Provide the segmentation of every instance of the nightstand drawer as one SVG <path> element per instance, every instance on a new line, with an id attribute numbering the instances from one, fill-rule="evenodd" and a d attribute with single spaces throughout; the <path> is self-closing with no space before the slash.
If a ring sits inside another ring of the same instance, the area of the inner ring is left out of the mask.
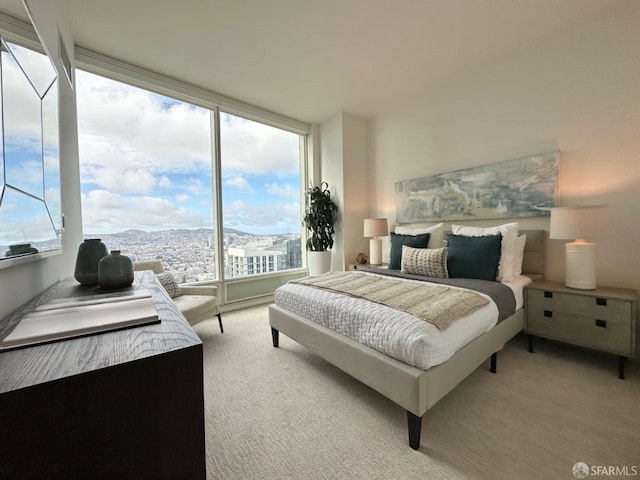
<path id="1" fill-rule="evenodd" d="M 631 343 L 631 323 L 629 317 L 625 318 L 615 317 L 611 319 L 598 317 L 594 314 L 586 316 L 566 312 L 535 308 L 529 305 L 527 309 L 526 329 L 527 333 L 546 337 L 622 355 L 631 355 L 633 351 Z"/>
<path id="2" fill-rule="evenodd" d="M 632 305 L 630 301 L 619 300 L 610 298 L 566 293 L 547 290 L 536 290 L 532 289 L 527 291 L 527 304 L 528 308 L 568 313 L 606 320 L 614 320 L 618 322 L 622 321 L 628 324 L 631 324 L 631 313 Z"/>

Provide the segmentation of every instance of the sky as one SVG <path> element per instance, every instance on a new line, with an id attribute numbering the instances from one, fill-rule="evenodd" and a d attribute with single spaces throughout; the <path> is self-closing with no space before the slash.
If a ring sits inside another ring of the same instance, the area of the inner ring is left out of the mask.
<path id="1" fill-rule="evenodd" d="M 176 228 L 213 228 L 212 115 L 209 110 L 78 70 L 76 75 L 83 226 L 84 233 L 115 233 L 130 229 L 140 229 L 149 231 Z M 220 112 L 222 206 L 224 226 L 255 234 L 299 233 L 301 229 L 299 135 Z"/>

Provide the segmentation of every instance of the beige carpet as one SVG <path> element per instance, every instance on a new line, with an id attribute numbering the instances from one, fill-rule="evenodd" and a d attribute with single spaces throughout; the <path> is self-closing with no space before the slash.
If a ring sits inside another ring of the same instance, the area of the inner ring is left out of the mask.
<path id="1" fill-rule="evenodd" d="M 266 306 L 223 314 L 225 333 L 220 335 L 216 320 L 206 321 L 194 327 L 204 343 L 207 468 L 210 479 L 573 479 L 572 466 L 581 461 L 593 466 L 636 467 L 640 477 L 640 370 L 637 363 L 627 364 L 627 380 L 617 379 L 617 358 L 549 341 L 537 341 L 535 354 L 529 354 L 524 334 L 513 339 L 498 356 L 498 374 L 489 374 L 488 364 L 480 368 L 430 410 L 423 419 L 421 448 L 416 452 L 408 446 L 406 416 L 403 409 L 281 335 L 279 349 L 272 347 Z"/>

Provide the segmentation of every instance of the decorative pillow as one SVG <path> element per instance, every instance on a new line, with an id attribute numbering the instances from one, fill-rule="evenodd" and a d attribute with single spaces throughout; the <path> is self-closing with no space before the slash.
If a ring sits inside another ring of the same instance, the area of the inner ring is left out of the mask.
<path id="1" fill-rule="evenodd" d="M 447 267 L 447 247 L 433 249 L 415 248 L 404 245 L 402 247 L 402 254 L 401 271 L 412 274 L 434 277 L 443 278 L 448 278 Z"/>
<path id="2" fill-rule="evenodd" d="M 454 235 L 473 236 L 473 237 L 495 235 L 499 234 L 502 236 L 501 251 L 501 255 L 497 280 L 506 282 L 513 279 L 513 270 L 514 244 L 515 240 L 518 235 L 518 223 L 510 223 L 494 227 L 475 227 L 459 225 L 452 225 L 452 231 Z"/>
<path id="3" fill-rule="evenodd" d="M 430 234 L 412 235 L 402 235 L 391 232 L 391 244 L 390 259 L 388 269 L 401 270 L 402 252 L 402 246 L 405 245 L 417 248 L 427 248 L 429 242 Z"/>
<path id="4" fill-rule="evenodd" d="M 395 228 L 395 233 L 406 235 L 416 235 L 428 233 L 430 234 L 428 248 L 440 248 L 444 247 L 444 227 L 443 222 L 429 227 L 419 227 L 397 226 Z"/>
<path id="5" fill-rule="evenodd" d="M 169 272 L 163 272 L 156 275 L 161 284 L 165 289 L 172 299 L 182 295 L 182 291 L 174 278 Z"/>
<path id="6" fill-rule="evenodd" d="M 526 235 L 524 234 L 518 237 L 517 237 L 514 243 L 513 270 L 513 278 L 520 276 L 522 273 L 522 268 L 524 255 L 524 251 L 526 242 Z"/>
<path id="7" fill-rule="evenodd" d="M 448 234 L 448 243 L 447 268 L 449 278 L 470 278 L 494 281 L 497 275 L 500 256 L 502 238 L 500 234 L 488 236 L 464 236 Z"/>

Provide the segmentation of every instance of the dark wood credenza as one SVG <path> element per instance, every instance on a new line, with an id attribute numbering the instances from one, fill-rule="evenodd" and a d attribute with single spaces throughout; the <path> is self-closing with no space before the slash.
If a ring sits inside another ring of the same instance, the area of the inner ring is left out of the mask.
<path id="1" fill-rule="evenodd" d="M 151 272 L 137 272 L 132 288 L 144 288 L 151 291 L 161 323 L 154 324 L 8 351 L 0 353 L 0 478 L 15 479 L 206 479 L 205 452 L 202 343 Z M 96 294 L 100 287 L 82 287 L 72 279 L 65 279 L 24 306 L 21 312 L 52 299 Z M 4 337 L 21 314 L 17 312 L 0 324 L 0 338 Z"/>

